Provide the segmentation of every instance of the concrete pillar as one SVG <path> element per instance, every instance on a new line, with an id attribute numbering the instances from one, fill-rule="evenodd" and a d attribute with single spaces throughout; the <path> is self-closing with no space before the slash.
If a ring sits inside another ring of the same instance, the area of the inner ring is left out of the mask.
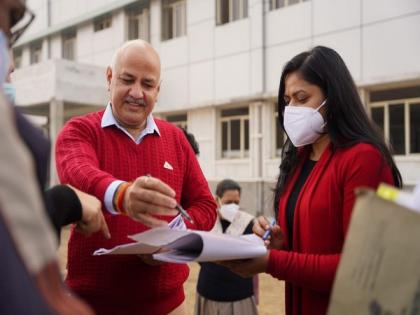
<path id="1" fill-rule="evenodd" d="M 256 212 L 260 212 L 263 208 L 263 164 L 264 158 L 263 160 L 262 126 L 263 122 L 262 118 L 262 112 L 263 102 L 255 102 L 250 104 L 249 108 L 250 110 L 250 158 L 251 176 L 255 181 L 255 206 Z"/>
<path id="2" fill-rule="evenodd" d="M 50 169 L 50 175 L 49 184 L 53 185 L 58 183 L 58 179 L 56 170 L 55 157 L 55 144 L 57 136 L 62 127 L 64 123 L 64 103 L 62 100 L 52 99 L 49 105 L 49 115 L 48 119 L 49 123 L 49 136 L 52 144 L 51 148 Z"/>
<path id="3" fill-rule="evenodd" d="M 150 3 L 150 42 L 153 47 L 159 52 L 159 48 L 161 40 L 161 1 L 155 0 L 151 0 Z"/>

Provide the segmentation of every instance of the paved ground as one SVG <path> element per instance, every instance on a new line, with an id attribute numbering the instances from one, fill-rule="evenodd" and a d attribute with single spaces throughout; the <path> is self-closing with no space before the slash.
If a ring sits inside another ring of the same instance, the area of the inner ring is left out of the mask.
<path id="1" fill-rule="evenodd" d="M 260 315 L 284 315 L 284 283 L 265 274 L 261 274 L 259 277 L 260 294 L 259 305 L 258 307 Z M 195 296 L 195 288 L 199 269 L 199 265 L 193 262 L 190 266 L 190 275 L 185 285 L 187 308 L 188 306 L 189 315 L 193 315 Z M 65 272 L 65 267 L 67 256 L 67 244 L 69 232 L 68 228 L 62 230 L 61 245 L 59 249 L 59 253 L 60 265 L 64 275 Z"/>

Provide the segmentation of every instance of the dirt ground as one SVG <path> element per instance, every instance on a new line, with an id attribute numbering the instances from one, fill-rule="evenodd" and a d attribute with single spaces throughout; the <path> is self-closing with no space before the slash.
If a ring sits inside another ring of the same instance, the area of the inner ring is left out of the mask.
<path id="1" fill-rule="evenodd" d="M 285 314 L 284 307 L 284 283 L 273 278 L 269 275 L 265 274 L 259 274 L 259 303 L 258 307 L 260 315 L 281 315 Z M 195 289 L 199 270 L 199 266 L 197 263 L 193 263 L 189 265 L 190 267 L 190 276 L 185 284 L 186 300 L 188 312 L 189 315 L 193 315 L 196 290 Z M 69 235 L 69 227 L 62 230 L 61 245 L 58 252 L 60 264 L 63 274 L 65 274 L 65 268 L 67 257 L 67 243 Z"/>

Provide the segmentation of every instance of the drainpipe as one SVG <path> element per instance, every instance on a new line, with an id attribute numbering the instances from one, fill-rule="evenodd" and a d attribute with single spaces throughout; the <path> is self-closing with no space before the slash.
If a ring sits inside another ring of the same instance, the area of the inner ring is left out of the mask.
<path id="1" fill-rule="evenodd" d="M 48 30 L 51 26 L 51 0 L 47 0 L 47 28 Z M 50 59 L 51 59 L 51 38 L 49 35 L 47 38 L 47 58 Z"/>
<path id="2" fill-rule="evenodd" d="M 259 211 L 263 213 L 265 212 L 264 205 L 265 200 L 264 183 L 264 176 L 263 172 L 264 168 L 263 166 L 264 160 L 264 155 L 263 140 L 262 136 L 263 132 L 262 128 L 263 122 L 263 117 L 264 109 L 263 111 L 264 104 L 263 100 L 262 103 L 258 108 L 258 122 L 259 128 L 258 132 L 260 136 L 258 140 L 259 154 L 259 167 L 258 171 L 260 180 L 258 185 L 259 195 Z M 261 29 L 262 33 L 262 94 L 264 96 L 266 92 L 267 88 L 266 75 L 266 31 L 267 27 L 266 18 L 267 7 L 268 1 L 262 0 L 262 25 Z"/>
<path id="3" fill-rule="evenodd" d="M 267 9 L 266 11 L 267 5 L 267 1 L 263 0 L 262 3 L 262 94 L 264 95 L 266 92 L 266 15 Z"/>

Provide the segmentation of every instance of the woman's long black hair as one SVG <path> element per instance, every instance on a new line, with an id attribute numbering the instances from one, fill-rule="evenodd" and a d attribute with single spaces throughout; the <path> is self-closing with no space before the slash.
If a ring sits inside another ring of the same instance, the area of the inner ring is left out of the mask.
<path id="1" fill-rule="evenodd" d="M 339 54 L 332 49 L 318 45 L 309 51 L 298 54 L 286 64 L 281 76 L 278 97 L 278 111 L 279 122 L 284 131 L 284 111 L 286 104 L 284 98 L 286 76 L 297 71 L 304 80 L 319 87 L 326 97 L 326 125 L 334 149 L 348 147 L 361 142 L 372 144 L 381 152 L 392 170 L 394 182 L 397 187 L 402 187 L 402 180 L 401 175 L 394 161 L 391 153 L 378 128 L 369 118 L 360 98 L 354 81 L 348 69 Z M 291 142 L 288 137 L 282 149 L 280 171 L 275 190 L 274 207 L 276 215 L 280 196 L 284 190 L 285 184 L 296 165 L 298 161 L 297 149 Z"/>

